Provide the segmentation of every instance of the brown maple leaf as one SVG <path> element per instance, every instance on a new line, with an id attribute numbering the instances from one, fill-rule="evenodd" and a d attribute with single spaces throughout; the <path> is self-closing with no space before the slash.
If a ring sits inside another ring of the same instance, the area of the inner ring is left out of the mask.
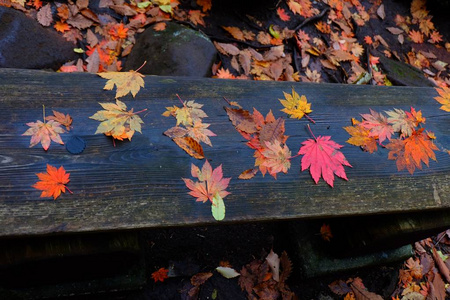
<path id="1" fill-rule="evenodd" d="M 67 189 L 68 192 L 72 194 L 72 192 L 65 185 L 70 181 L 69 179 L 70 173 L 66 173 L 64 168 L 61 165 L 59 169 L 48 164 L 47 165 L 47 173 L 36 173 L 40 181 L 33 185 L 32 187 L 42 191 L 40 197 L 54 197 L 54 201 L 59 195 Z"/>
<path id="2" fill-rule="evenodd" d="M 414 260 L 411 256 L 405 263 L 405 265 L 413 278 L 417 279 L 421 279 L 423 275 L 422 274 L 422 270 L 423 268 L 418 259 Z"/>
<path id="3" fill-rule="evenodd" d="M 280 172 L 287 173 L 291 165 L 290 161 L 291 153 L 286 145 L 282 145 L 277 139 L 272 143 L 268 141 L 265 141 L 265 146 L 262 152 L 264 159 L 261 165 L 267 169 L 268 173 L 276 179 L 276 175 Z"/>
<path id="4" fill-rule="evenodd" d="M 59 123 L 64 126 L 65 126 L 67 131 L 70 131 L 71 125 L 73 121 L 72 117 L 69 114 L 65 115 L 62 113 L 53 110 L 53 116 L 48 116 L 44 119 L 48 121 L 53 120 Z"/>

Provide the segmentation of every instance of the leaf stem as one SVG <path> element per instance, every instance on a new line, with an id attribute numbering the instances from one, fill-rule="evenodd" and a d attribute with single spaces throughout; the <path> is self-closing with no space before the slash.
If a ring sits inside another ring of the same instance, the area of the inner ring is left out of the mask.
<path id="1" fill-rule="evenodd" d="M 146 65 L 147 61 L 144 61 L 144 62 L 139 68 L 134 71 L 137 72 Z"/>
<path id="2" fill-rule="evenodd" d="M 186 107 L 185 103 L 183 101 L 179 95 L 177 93 L 176 95 L 184 107 Z"/>
<path id="3" fill-rule="evenodd" d="M 313 137 L 314 137 L 314 138 L 317 142 L 317 138 L 316 137 L 312 131 L 308 123 L 307 125 L 308 129 Z"/>
<path id="4" fill-rule="evenodd" d="M 315 121 L 311 118 L 305 113 L 304 116 L 311 122 L 315 124 Z"/>
<path id="5" fill-rule="evenodd" d="M 73 193 L 66 185 L 65 187 L 70 194 L 74 194 Z"/>
<path id="6" fill-rule="evenodd" d="M 132 113 L 135 115 L 146 111 L 149 109 L 145 109 Z"/>
<path id="7" fill-rule="evenodd" d="M 43 109 L 43 123 L 46 124 L 46 120 L 44 119 L 46 119 L 45 112 L 45 105 L 44 104 L 42 105 Z"/>
<path id="8" fill-rule="evenodd" d="M 223 98 L 228 104 L 229 105 L 231 106 L 231 104 L 229 100 L 225 97 L 223 95 Z"/>

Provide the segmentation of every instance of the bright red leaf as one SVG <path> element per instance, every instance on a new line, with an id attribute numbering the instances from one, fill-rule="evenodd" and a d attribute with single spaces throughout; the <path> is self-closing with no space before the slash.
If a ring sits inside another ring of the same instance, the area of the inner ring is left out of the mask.
<path id="1" fill-rule="evenodd" d="M 160 269 L 152 273 L 151 276 L 154 280 L 156 282 L 161 281 L 162 283 L 165 279 L 169 278 L 168 277 L 167 273 L 168 275 L 169 270 L 164 268 L 160 268 Z"/>

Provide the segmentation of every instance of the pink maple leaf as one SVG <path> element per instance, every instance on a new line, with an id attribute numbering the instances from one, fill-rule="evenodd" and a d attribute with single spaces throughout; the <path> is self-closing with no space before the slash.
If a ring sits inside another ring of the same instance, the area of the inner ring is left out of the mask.
<path id="1" fill-rule="evenodd" d="M 352 167 L 341 152 L 337 149 L 344 147 L 336 143 L 337 142 L 332 141 L 330 136 L 318 136 L 313 139 L 309 139 L 303 142 L 298 154 L 303 155 L 301 162 L 301 167 L 303 171 L 309 168 L 312 177 L 316 184 L 317 184 L 321 176 L 324 179 L 326 183 L 333 187 L 334 178 L 334 174 L 339 177 L 348 180 L 343 165 Z"/>

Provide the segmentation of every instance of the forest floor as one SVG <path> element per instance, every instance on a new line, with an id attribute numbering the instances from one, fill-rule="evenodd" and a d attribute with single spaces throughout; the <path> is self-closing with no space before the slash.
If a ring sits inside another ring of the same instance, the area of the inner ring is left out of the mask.
<path id="1" fill-rule="evenodd" d="M 220 78 L 241 78 L 259 80 L 280 80 L 341 83 L 396 84 L 395 80 L 383 72 L 375 56 L 379 54 L 414 65 L 436 86 L 450 86 L 450 78 L 448 74 L 450 25 L 447 20 L 448 2 L 442 1 L 444 9 L 434 2 L 434 7 L 425 7 L 425 1 L 317 1 L 299 0 L 293 1 L 219 0 L 211 2 L 206 0 L 188 1 L 173 1 L 157 0 L 153 4 L 131 5 L 115 0 L 115 10 L 111 14 L 112 23 L 99 26 L 93 21 L 86 28 L 80 18 L 95 19 L 96 10 L 86 11 L 88 4 L 79 4 L 80 11 L 65 15 L 64 5 L 57 6 L 53 18 L 61 26 L 66 23 L 75 25 L 57 28 L 66 38 L 74 40 L 85 52 L 80 60 L 66 65 L 60 71 L 92 71 L 93 59 L 88 59 L 95 48 L 101 55 L 97 59 L 95 72 L 105 70 L 118 70 L 132 47 L 135 34 L 150 26 L 163 31 L 165 21 L 176 21 L 205 32 L 215 43 L 221 55 L 213 69 L 213 76 Z M 104 297 L 111 299 L 208 299 L 389 299 L 445 299 L 449 292 L 450 275 L 445 254 L 450 252 L 450 231 L 415 243 L 415 254 L 412 260 L 309 279 L 304 279 L 296 260 L 297 254 L 285 222 L 268 223 L 244 224 L 149 230 L 143 233 L 148 277 L 148 283 L 142 290 L 115 293 Z M 293 264 L 291 269 L 285 257 L 281 259 L 282 281 L 274 281 L 265 259 L 272 249 L 280 256 L 285 250 Z M 219 265 L 228 266 L 242 273 L 240 278 L 226 279 L 215 270 Z M 169 278 L 155 282 L 150 275 L 161 268 L 170 269 Z M 39 22 L 45 22 L 34 0 L 35 9 L 22 9 L 35 16 Z M 88 40 L 87 29 L 100 34 L 106 42 Z M 100 5 L 112 5 L 112 1 L 100 0 Z M 249 287 L 250 295 L 240 287 Z M 248 264 L 247 275 L 241 270 Z M 123 22 L 126 30 L 119 25 Z M 204 283 L 198 274 L 202 274 Z"/>

